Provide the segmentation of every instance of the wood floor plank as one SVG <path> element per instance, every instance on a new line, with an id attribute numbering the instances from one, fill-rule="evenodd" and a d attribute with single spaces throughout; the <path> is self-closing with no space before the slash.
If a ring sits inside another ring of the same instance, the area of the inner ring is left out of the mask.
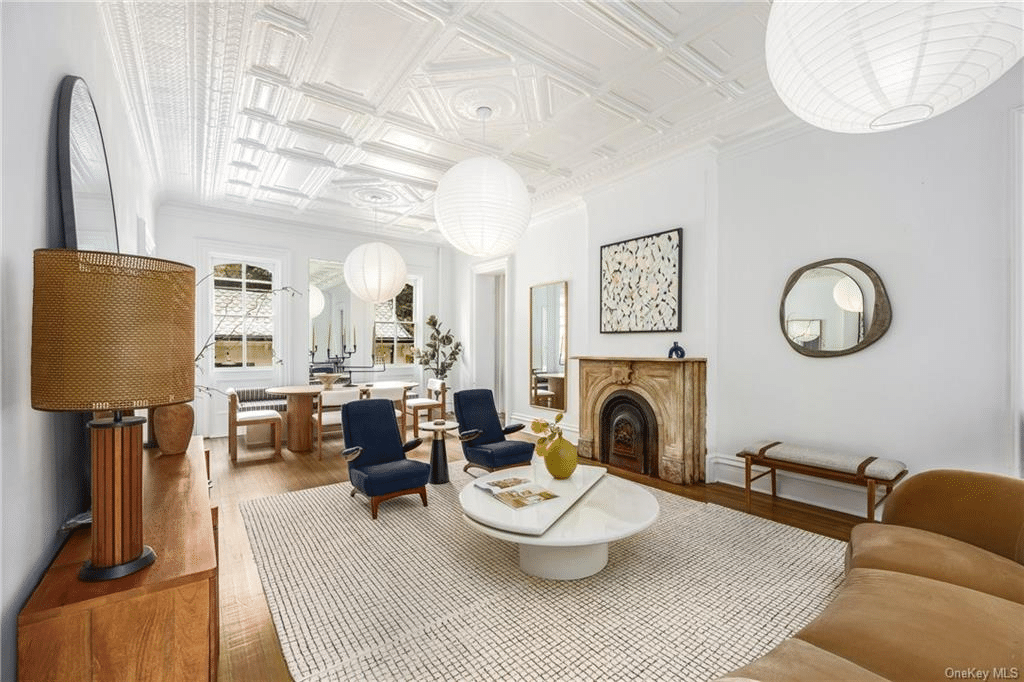
<path id="1" fill-rule="evenodd" d="M 229 460 L 226 438 L 207 439 L 206 444 L 211 451 L 212 499 L 220 509 L 220 680 L 230 682 L 248 682 L 252 680 L 290 680 L 239 510 L 239 503 L 243 501 L 347 480 L 347 465 L 341 455 L 341 438 L 326 439 L 324 460 L 317 460 L 315 453 L 295 454 L 283 448 L 283 456 L 274 457 L 271 447 L 249 449 L 239 442 L 237 463 Z M 753 493 L 751 514 L 841 540 L 848 540 L 852 527 L 864 519 L 783 499 L 772 500 L 769 495 Z M 639 478 L 628 472 L 612 469 L 612 473 L 636 480 L 688 498 L 745 511 L 744 490 L 724 484 L 680 486 L 662 481 Z M 462 460 L 461 443 L 450 436 L 446 442 L 449 461 Z M 430 439 L 425 439 L 422 445 L 409 454 L 413 458 L 430 462 Z M 369 502 L 358 495 L 352 503 L 364 503 L 369 515 Z M 381 514 L 386 514 L 387 502 L 381 506 Z M 525 440 L 529 436 L 514 434 Z"/>

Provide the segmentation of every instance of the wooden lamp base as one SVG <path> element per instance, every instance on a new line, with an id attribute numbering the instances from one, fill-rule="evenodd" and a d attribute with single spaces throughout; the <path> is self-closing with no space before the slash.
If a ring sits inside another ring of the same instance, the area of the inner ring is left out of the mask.
<path id="1" fill-rule="evenodd" d="M 84 581 L 102 581 L 116 579 L 136 572 L 152 564 L 156 558 L 154 551 L 143 543 L 142 494 L 142 456 L 143 452 L 142 427 L 146 420 L 142 417 L 90 420 L 92 475 L 92 542 L 91 559 L 80 569 L 79 578 Z"/>

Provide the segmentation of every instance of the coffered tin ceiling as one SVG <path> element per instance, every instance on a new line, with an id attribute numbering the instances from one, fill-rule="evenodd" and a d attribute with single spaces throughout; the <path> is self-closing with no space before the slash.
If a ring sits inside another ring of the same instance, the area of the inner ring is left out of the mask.
<path id="1" fill-rule="evenodd" d="M 119 0 L 102 4 L 110 44 L 140 138 L 154 162 L 157 179 L 169 197 L 325 225 L 436 239 L 431 197 L 442 174 L 458 160 L 486 153 L 500 157 L 517 169 L 531 190 L 536 211 L 568 201 L 590 188 L 675 153 L 704 145 L 718 146 L 792 120 L 768 83 L 763 48 L 769 2 L 395 2 L 138 2 Z M 475 113 L 484 104 L 494 111 L 485 128 Z"/>

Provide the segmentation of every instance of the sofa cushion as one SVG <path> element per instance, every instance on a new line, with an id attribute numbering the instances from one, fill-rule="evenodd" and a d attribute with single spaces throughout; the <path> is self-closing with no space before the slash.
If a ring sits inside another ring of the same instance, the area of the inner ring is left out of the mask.
<path id="1" fill-rule="evenodd" d="M 853 568 L 829 606 L 813 621 L 794 636 L 799 639 L 829 651 L 885 678 L 896 681 L 947 680 L 951 671 L 1024 668 L 1024 605 L 960 586 L 918 576 L 871 568 Z"/>
<path id="2" fill-rule="evenodd" d="M 839 656 L 799 639 L 788 639 L 760 658 L 718 680 L 718 682 L 740 682 L 746 680 L 755 680 L 765 682 L 806 682 L 810 680 L 841 680 L 845 682 L 884 682 L 883 678 Z"/>
<path id="3" fill-rule="evenodd" d="M 962 541 L 928 531 L 896 525 L 864 523 L 857 526 L 852 530 L 847 559 L 847 568 L 871 568 L 891 570 L 921 576 L 959 585 L 1024 604 L 1024 566 L 1011 560 Z"/>

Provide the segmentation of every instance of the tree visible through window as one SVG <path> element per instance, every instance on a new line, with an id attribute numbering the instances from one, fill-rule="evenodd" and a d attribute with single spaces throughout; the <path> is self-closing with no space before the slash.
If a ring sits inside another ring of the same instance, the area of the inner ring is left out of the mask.
<path id="1" fill-rule="evenodd" d="M 407 283 L 400 293 L 393 299 L 374 305 L 374 361 L 392 364 L 413 364 L 413 349 L 415 342 L 414 305 L 414 286 Z"/>
<path id="2" fill-rule="evenodd" d="M 223 368 L 236 367 L 265 367 L 273 364 L 274 293 L 272 272 L 262 267 L 244 263 L 217 264 L 214 268 L 213 310 L 214 336 L 214 366 Z"/>

